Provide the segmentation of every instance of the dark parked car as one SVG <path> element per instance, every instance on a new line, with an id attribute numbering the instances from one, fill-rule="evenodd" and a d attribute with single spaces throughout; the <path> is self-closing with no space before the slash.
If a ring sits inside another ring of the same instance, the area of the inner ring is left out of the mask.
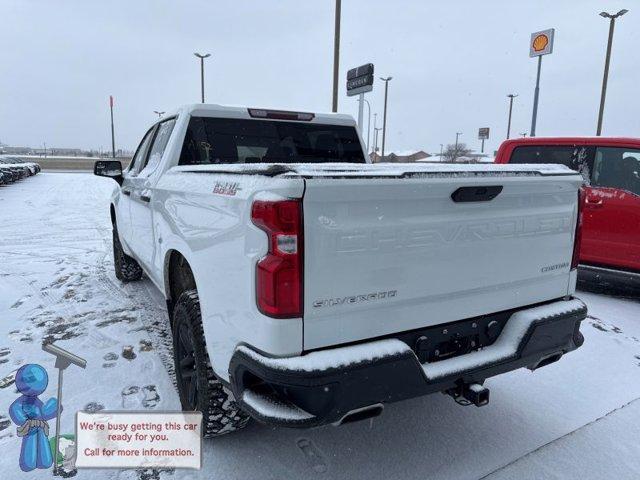
<path id="1" fill-rule="evenodd" d="M 28 176 L 35 175 L 40 169 L 39 165 L 33 162 L 26 162 L 19 158 L 8 156 L 2 156 L 0 159 L 0 165 L 3 169 L 7 169 L 13 173 L 14 173 L 14 180 L 24 178 Z"/>
<path id="2" fill-rule="evenodd" d="M 9 163 L 4 161 L 0 157 L 0 167 L 4 173 L 9 173 L 12 182 L 22 178 L 27 175 L 28 175 L 25 170 L 24 167 L 20 167 L 14 164 Z"/>
<path id="3" fill-rule="evenodd" d="M 3 166 L 4 165 L 0 164 L 0 171 L 3 175 L 3 182 L 4 184 L 8 184 L 13 182 L 17 179 L 17 175 L 11 168 Z"/>
<path id="4" fill-rule="evenodd" d="M 23 165 L 29 169 L 30 175 L 34 175 L 40 172 L 41 169 L 39 164 L 34 162 L 28 162 L 21 158 L 12 156 L 5 156 L 1 158 L 17 165 Z"/>

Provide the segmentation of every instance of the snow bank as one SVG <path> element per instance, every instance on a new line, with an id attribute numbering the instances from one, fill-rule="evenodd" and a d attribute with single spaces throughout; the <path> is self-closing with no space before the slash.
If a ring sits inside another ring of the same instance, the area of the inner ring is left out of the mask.
<path id="1" fill-rule="evenodd" d="M 584 308 L 584 302 L 575 299 L 568 301 L 561 301 L 517 312 L 511 316 L 497 341 L 492 345 L 481 350 L 472 352 L 468 354 L 437 362 L 424 364 L 423 370 L 428 379 L 432 380 L 444 377 L 460 372 L 483 367 L 515 356 L 521 341 L 531 325 L 536 321 L 558 315 L 567 314 Z"/>
<path id="2" fill-rule="evenodd" d="M 334 368 L 340 368 L 364 362 L 369 362 L 389 356 L 400 354 L 411 350 L 406 344 L 396 339 L 388 339 L 368 343 L 309 353 L 303 356 L 283 358 L 267 358 L 244 346 L 237 347 L 238 349 L 260 363 L 270 368 L 286 370 L 293 370 L 309 372 L 318 371 Z"/>

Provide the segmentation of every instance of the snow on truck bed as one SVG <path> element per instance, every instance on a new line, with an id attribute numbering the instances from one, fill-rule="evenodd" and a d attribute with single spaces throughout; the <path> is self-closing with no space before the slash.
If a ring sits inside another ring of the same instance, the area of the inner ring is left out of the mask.
<path id="1" fill-rule="evenodd" d="M 370 177 L 388 177 L 409 176 L 413 177 L 462 176 L 509 176 L 532 175 L 577 175 L 576 172 L 563 165 L 557 164 L 427 164 L 407 163 L 371 164 L 319 163 L 315 164 L 295 163 L 279 164 L 253 163 L 251 164 L 221 164 L 178 166 L 172 168 L 170 172 L 199 172 L 233 174 L 275 175 L 313 177 L 360 177 L 365 176 Z"/>

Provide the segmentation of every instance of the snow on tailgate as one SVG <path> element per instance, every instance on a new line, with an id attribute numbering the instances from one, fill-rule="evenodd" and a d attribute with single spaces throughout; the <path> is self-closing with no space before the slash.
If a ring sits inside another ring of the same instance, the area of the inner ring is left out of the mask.
<path id="1" fill-rule="evenodd" d="M 277 175 L 306 176 L 315 177 L 322 176 L 333 177 L 338 176 L 342 177 L 379 176 L 385 177 L 412 176 L 474 176 L 478 175 L 487 176 L 514 176 L 526 174 L 533 175 L 571 175 L 577 173 L 563 165 L 555 164 L 443 164 L 437 163 L 429 164 L 401 163 L 377 164 L 334 163 L 306 164 L 302 163 L 274 164 L 254 163 L 250 164 L 219 164 L 172 167 L 171 172 L 201 172 L 235 174 Z"/>

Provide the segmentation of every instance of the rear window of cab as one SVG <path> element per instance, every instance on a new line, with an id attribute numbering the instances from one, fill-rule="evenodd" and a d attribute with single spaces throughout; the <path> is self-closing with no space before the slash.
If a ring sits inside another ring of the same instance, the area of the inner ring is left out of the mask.
<path id="1" fill-rule="evenodd" d="M 258 120 L 200 117 L 191 117 L 184 141 L 179 164 L 184 165 L 252 163 L 322 163 L 333 162 L 366 163 L 363 150 L 356 129 L 351 126 L 333 125 L 287 121 Z"/>

